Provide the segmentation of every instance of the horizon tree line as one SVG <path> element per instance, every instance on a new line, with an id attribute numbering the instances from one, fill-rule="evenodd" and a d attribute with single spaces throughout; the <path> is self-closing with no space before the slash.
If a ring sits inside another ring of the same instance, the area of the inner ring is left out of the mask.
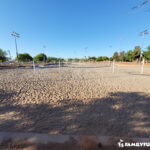
<path id="1" fill-rule="evenodd" d="M 109 61 L 107 60 L 114 61 L 112 60 L 126 62 L 140 61 L 140 59 L 141 51 L 142 51 L 140 46 L 135 46 L 133 50 L 128 50 L 127 52 L 123 51 L 119 52 L 116 51 L 114 52 L 112 57 L 102 56 L 95 57 L 95 56 L 90 57 L 90 56 L 87 58 L 70 58 L 66 59 L 70 62 L 73 61 L 77 62 L 82 61 L 98 61 Z M 45 55 L 47 54 L 41 53 L 33 57 L 28 53 L 19 53 L 17 57 L 16 56 L 15 61 L 22 62 L 29 62 L 34 60 L 36 62 L 51 62 L 55 61 L 56 62 L 61 61 L 65 61 L 65 58 L 49 57 Z M 7 57 L 7 52 L 0 48 L 0 62 L 2 62 L 10 60 L 10 59 L 11 58 Z M 150 46 L 148 46 L 146 50 L 146 51 L 143 52 L 143 57 L 146 61 L 150 61 Z"/>

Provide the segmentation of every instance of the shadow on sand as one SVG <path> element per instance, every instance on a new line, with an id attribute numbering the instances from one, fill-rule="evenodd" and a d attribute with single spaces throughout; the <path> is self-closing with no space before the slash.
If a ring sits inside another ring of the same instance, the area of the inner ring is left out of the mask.
<path id="1" fill-rule="evenodd" d="M 126 72 L 127 74 L 135 76 L 145 76 L 149 77 L 150 75 L 147 71 L 147 73 L 142 73 L 138 72 L 140 73 L 136 72 L 136 73 L 129 71 L 131 72 Z"/>
<path id="2" fill-rule="evenodd" d="M 109 98 L 93 99 L 89 101 L 91 102 L 84 103 L 80 100 L 72 100 L 66 99 L 58 101 L 59 105 L 55 106 L 48 104 L 35 104 L 17 105 L 15 100 L 13 98 L 13 94 L 17 93 L 7 93 L 6 94 L 4 90 L 0 90 L 0 131 L 26 132 L 33 132 L 44 133 L 59 134 L 82 135 L 80 134 L 89 135 L 101 135 L 106 136 L 139 137 L 150 137 L 150 97 L 142 93 L 122 93 L 124 92 L 110 93 Z"/>

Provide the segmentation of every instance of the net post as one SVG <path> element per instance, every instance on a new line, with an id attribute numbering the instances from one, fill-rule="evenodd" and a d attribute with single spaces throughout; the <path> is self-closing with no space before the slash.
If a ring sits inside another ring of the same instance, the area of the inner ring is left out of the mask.
<path id="1" fill-rule="evenodd" d="M 113 74 L 115 71 L 115 60 L 113 60 L 112 71 Z"/>
<path id="2" fill-rule="evenodd" d="M 60 59 L 59 61 L 59 74 L 60 72 Z"/>
<path id="3" fill-rule="evenodd" d="M 145 61 L 143 57 L 143 59 L 141 69 L 141 73 L 142 75 L 144 71 L 144 67 Z"/>
<path id="4" fill-rule="evenodd" d="M 35 64 L 33 59 L 33 69 L 35 73 Z"/>

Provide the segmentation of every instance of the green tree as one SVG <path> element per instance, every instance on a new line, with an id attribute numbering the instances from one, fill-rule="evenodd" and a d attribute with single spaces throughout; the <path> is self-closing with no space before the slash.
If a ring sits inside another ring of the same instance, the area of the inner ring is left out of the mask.
<path id="1" fill-rule="evenodd" d="M 94 56 L 92 57 L 87 58 L 91 61 L 96 61 L 96 57 Z"/>
<path id="2" fill-rule="evenodd" d="M 114 58 L 117 62 L 119 60 L 119 56 L 118 52 L 114 52 L 113 56 L 113 60 Z"/>
<path id="3" fill-rule="evenodd" d="M 47 62 L 55 62 L 53 61 L 57 62 L 58 60 L 58 58 L 54 57 L 47 57 Z"/>
<path id="4" fill-rule="evenodd" d="M 62 58 L 57 58 L 57 61 L 63 62 L 65 60 Z"/>
<path id="5" fill-rule="evenodd" d="M 102 59 L 104 61 L 106 61 L 110 59 L 106 56 L 103 56 Z"/>
<path id="6" fill-rule="evenodd" d="M 124 61 L 125 59 L 125 53 L 126 52 L 122 51 L 121 50 L 120 55 L 119 57 L 121 61 Z"/>
<path id="7" fill-rule="evenodd" d="M 79 62 L 81 60 L 78 58 L 74 58 L 74 60 L 75 62 Z"/>
<path id="8" fill-rule="evenodd" d="M 145 0 L 143 1 L 139 4 L 131 8 L 134 10 L 135 9 L 140 9 L 144 7 L 146 5 L 147 5 L 150 0 Z M 149 11 L 148 9 L 147 11 Z"/>
<path id="9" fill-rule="evenodd" d="M 68 62 L 72 62 L 73 59 L 72 58 L 68 58 Z"/>
<path id="10" fill-rule="evenodd" d="M 127 51 L 127 52 L 125 56 L 125 61 L 132 62 L 133 60 L 133 56 L 132 58 L 133 53 L 132 50 L 131 50 Z"/>
<path id="11" fill-rule="evenodd" d="M 132 56 L 133 60 L 139 59 L 140 57 L 141 50 L 140 46 L 135 46 L 134 51 L 133 49 Z"/>
<path id="12" fill-rule="evenodd" d="M 113 61 L 113 57 L 110 57 L 109 60 L 112 61 Z"/>
<path id="13" fill-rule="evenodd" d="M 0 48 L 0 59 L 2 62 L 7 60 L 7 56 L 6 58 L 7 54 L 6 51 L 5 51 Z"/>
<path id="14" fill-rule="evenodd" d="M 150 60 L 150 46 L 148 46 L 147 49 L 146 53 L 145 51 L 144 54 L 144 58 L 148 60 Z"/>
<path id="15" fill-rule="evenodd" d="M 18 54 L 18 57 L 16 59 L 17 61 L 24 62 L 28 62 L 33 60 L 33 58 L 27 53 L 23 53 L 25 54 Z"/>
<path id="16" fill-rule="evenodd" d="M 83 62 L 88 62 L 89 60 L 89 58 L 80 58 L 80 61 Z"/>
<path id="17" fill-rule="evenodd" d="M 40 62 L 45 61 L 47 60 L 47 56 L 43 53 L 41 53 L 39 54 L 34 57 L 34 61 L 36 62 Z"/>
<path id="18" fill-rule="evenodd" d="M 96 61 L 103 61 L 102 56 L 100 56 L 96 58 Z"/>

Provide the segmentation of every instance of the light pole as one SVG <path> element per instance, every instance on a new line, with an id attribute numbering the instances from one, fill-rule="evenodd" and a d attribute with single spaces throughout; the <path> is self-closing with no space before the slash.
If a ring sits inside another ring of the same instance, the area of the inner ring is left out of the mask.
<path id="1" fill-rule="evenodd" d="M 144 44 L 145 35 L 148 34 L 148 30 L 143 30 L 145 31 L 140 32 L 140 36 L 142 36 L 142 41 L 141 50 L 140 57 L 140 61 L 141 63 L 141 59 L 143 56 L 143 49 L 142 51 Z"/>
<path id="2" fill-rule="evenodd" d="M 140 62 L 141 64 L 141 60 L 143 56 L 144 50 L 143 52 L 144 41 L 145 35 L 149 33 L 147 32 L 149 31 L 145 30 L 141 32 L 140 31 L 140 36 L 142 36 L 142 42 L 141 49 L 140 58 Z M 141 74 L 143 74 L 144 68 L 144 57 L 143 60 L 141 68 Z"/>
<path id="3" fill-rule="evenodd" d="M 20 38 L 20 35 L 18 33 L 14 32 L 13 31 L 11 35 L 14 36 L 15 40 L 16 52 L 16 56 L 18 59 L 18 54 L 17 43 L 16 38 Z"/>
<path id="4" fill-rule="evenodd" d="M 115 61 L 116 61 L 113 57 L 112 64 L 112 73 L 115 73 Z M 112 45 L 108 45 L 110 46 L 108 47 L 112 49 Z M 110 59 L 109 57 L 109 64 L 111 67 Z M 121 39 L 121 38 L 120 37 L 120 39 Z"/>
<path id="5" fill-rule="evenodd" d="M 88 47 L 86 47 L 84 48 L 85 52 L 85 62 L 86 60 L 86 55 L 88 51 Z"/>
<path id="6" fill-rule="evenodd" d="M 111 61 L 109 56 L 109 66 L 111 66 Z M 109 47 L 112 51 L 112 45 L 109 45 Z"/>
<path id="7" fill-rule="evenodd" d="M 120 53 L 122 49 L 122 41 L 124 38 L 124 36 L 121 36 L 120 39 Z"/>
<path id="8" fill-rule="evenodd" d="M 9 55 L 10 61 L 11 59 L 11 57 L 10 50 L 7 50 L 7 51 Z"/>

